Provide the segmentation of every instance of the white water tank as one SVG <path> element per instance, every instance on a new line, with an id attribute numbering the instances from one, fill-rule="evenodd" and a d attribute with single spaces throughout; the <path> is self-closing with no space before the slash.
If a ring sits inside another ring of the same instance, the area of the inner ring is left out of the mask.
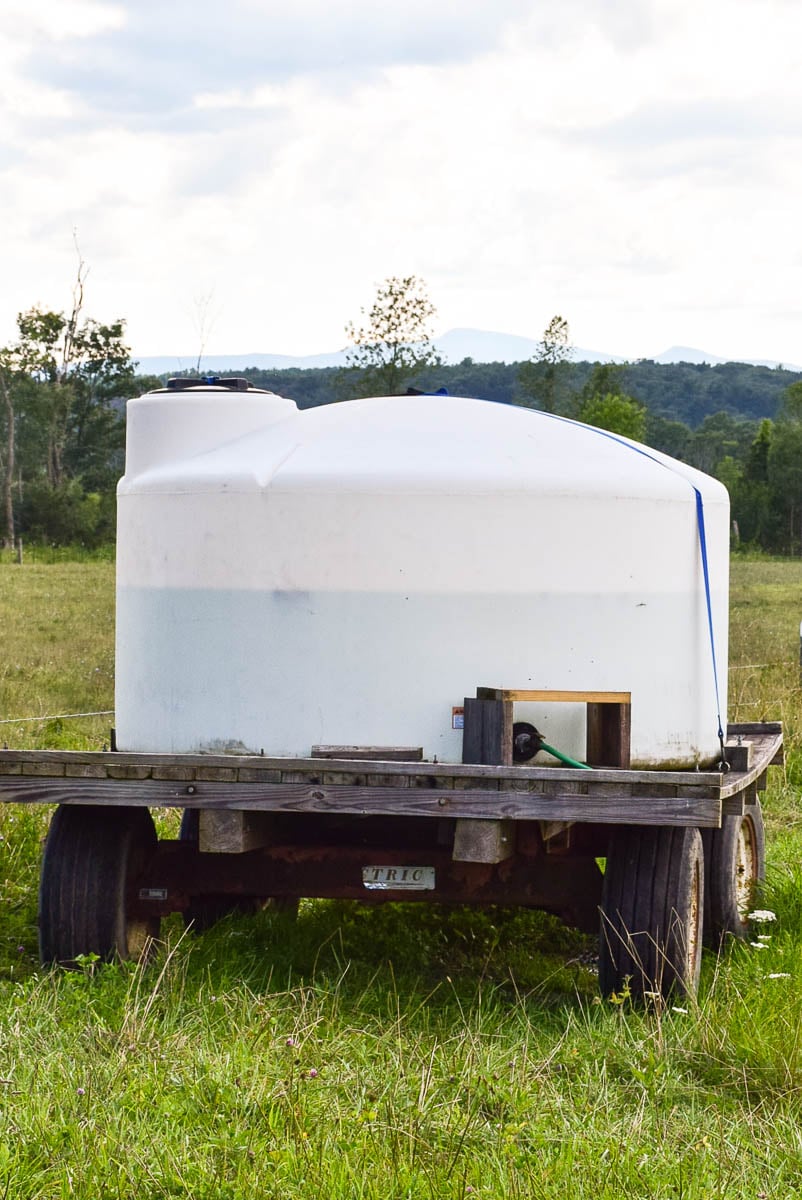
<path id="1" fill-rule="evenodd" d="M 462 736 L 453 710 L 480 687 L 632 693 L 631 765 L 676 767 L 710 763 L 718 756 L 717 711 L 726 719 L 729 504 L 723 485 L 659 453 L 575 422 L 517 407 L 448 396 L 383 397 L 299 411 L 291 401 L 258 390 L 240 392 L 205 386 L 178 393 L 155 392 L 128 403 L 127 473 L 119 485 L 116 692 L 117 744 L 120 750 L 162 752 L 235 751 L 306 757 L 316 744 L 422 746 L 425 758 L 460 762 Z M 551 744 L 579 758 L 585 753 L 584 706 L 568 704 L 516 705 L 515 718 L 532 720 Z M 706 532 L 711 612 L 720 694 L 716 696 L 698 524 L 698 489 Z"/>

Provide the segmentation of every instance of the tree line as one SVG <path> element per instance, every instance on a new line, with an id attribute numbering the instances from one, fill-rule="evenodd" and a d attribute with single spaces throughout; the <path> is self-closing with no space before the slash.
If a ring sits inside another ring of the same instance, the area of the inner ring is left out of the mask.
<path id="1" fill-rule="evenodd" d="M 523 363 L 441 363 L 428 329 L 435 312 L 421 279 L 393 277 L 379 287 L 372 307 L 345 328 L 351 344 L 345 368 L 261 370 L 244 365 L 240 373 L 256 385 L 292 398 L 302 409 L 366 395 L 438 391 L 547 410 L 630 437 L 712 474 L 727 485 L 732 499 L 733 543 L 783 554 L 802 555 L 802 373 L 743 364 L 659 364 L 647 360 L 617 365 L 573 361 L 568 322 L 558 315 L 549 323 L 531 360 Z M 16 340 L 0 350 L 0 486 L 3 492 L 0 537 L 7 547 L 20 538 L 35 542 L 97 546 L 114 539 L 116 482 L 124 468 L 125 400 L 166 382 L 164 378 L 137 376 L 121 318 L 105 324 L 83 315 L 85 270 L 80 263 L 70 311 L 60 312 L 34 308 L 18 315 Z"/>

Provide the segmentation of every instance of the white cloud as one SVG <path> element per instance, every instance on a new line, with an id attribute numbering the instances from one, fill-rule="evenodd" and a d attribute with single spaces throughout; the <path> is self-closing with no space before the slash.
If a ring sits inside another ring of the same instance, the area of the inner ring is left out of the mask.
<path id="1" fill-rule="evenodd" d="M 802 83 L 795 68 L 796 46 L 802 43 L 802 8 L 779 0 L 564 0 L 560 5 L 444 0 L 326 5 L 316 0 L 288 6 L 238 0 L 236 5 L 152 5 L 67 4 L 51 28 L 43 5 L 5 51 L 12 102 L 3 117 L 7 162 L 0 165 L 0 213 L 8 236 L 6 308 L 0 311 L 0 341 L 9 335 L 15 311 L 37 300 L 58 307 L 74 272 L 73 225 L 92 269 L 88 302 L 101 318 L 128 314 L 132 339 L 141 354 L 194 349 L 191 297 L 213 290 L 218 311 L 208 349 L 313 352 L 342 344 L 344 326 L 387 274 L 416 272 L 427 278 L 444 325 L 467 324 L 537 336 L 554 311 L 568 316 L 577 343 L 630 355 L 656 353 L 672 342 L 702 345 L 711 351 L 798 360 L 798 214 L 802 184 Z"/>

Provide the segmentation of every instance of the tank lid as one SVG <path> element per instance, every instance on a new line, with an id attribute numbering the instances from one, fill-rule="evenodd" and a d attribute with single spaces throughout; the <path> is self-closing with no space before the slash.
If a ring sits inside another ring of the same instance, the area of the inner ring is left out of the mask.
<path id="1" fill-rule="evenodd" d="M 265 390 L 253 387 L 248 379 L 241 377 L 219 377 L 210 375 L 202 377 L 178 377 L 170 378 L 167 382 L 166 389 L 157 389 L 163 391 L 182 391 L 197 388 L 214 387 L 232 391 L 242 392 L 251 390 L 256 391 Z"/>

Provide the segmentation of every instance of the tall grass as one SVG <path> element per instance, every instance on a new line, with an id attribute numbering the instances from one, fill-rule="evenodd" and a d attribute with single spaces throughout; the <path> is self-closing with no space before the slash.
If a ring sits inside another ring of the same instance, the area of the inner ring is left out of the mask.
<path id="1" fill-rule="evenodd" d="M 68 719 L 66 714 L 113 710 L 114 672 L 114 566 L 111 562 L 36 564 L 25 562 L 22 566 L 0 565 L 0 628 L 3 632 L 0 659 L 0 742 L 22 748 L 55 748 L 100 749 L 108 740 L 113 718 L 109 715 L 94 719 Z"/>
<path id="2" fill-rule="evenodd" d="M 151 967 L 86 965 L 77 973 L 38 970 L 35 947 L 35 892 L 45 813 L 8 805 L 0 819 L 0 1197 L 53 1197 L 338 1198 L 567 1197 L 790 1197 L 802 1192 L 802 873 L 794 782 L 800 705 L 798 646 L 802 566 L 740 561 L 733 566 L 732 719 L 785 718 L 792 731 L 788 771 L 779 771 L 766 799 L 770 862 L 765 906 L 777 912 L 759 948 L 739 945 L 706 957 L 699 1001 L 644 1013 L 597 1000 L 591 942 L 541 914 L 518 911 L 438 910 L 414 905 L 367 908 L 345 903 L 305 903 L 295 926 L 279 913 L 228 919 L 202 937 L 186 934 L 177 918 L 165 923 L 164 944 Z M 25 627 L 12 633 L 14 673 L 2 662 L 0 704 L 13 715 L 110 707 L 110 682 L 94 683 L 95 666 L 111 665 L 111 572 L 102 565 L 0 568 L 0 620 L 18 611 Z M 62 740 L 96 744 L 104 734 L 64 721 Z"/>

